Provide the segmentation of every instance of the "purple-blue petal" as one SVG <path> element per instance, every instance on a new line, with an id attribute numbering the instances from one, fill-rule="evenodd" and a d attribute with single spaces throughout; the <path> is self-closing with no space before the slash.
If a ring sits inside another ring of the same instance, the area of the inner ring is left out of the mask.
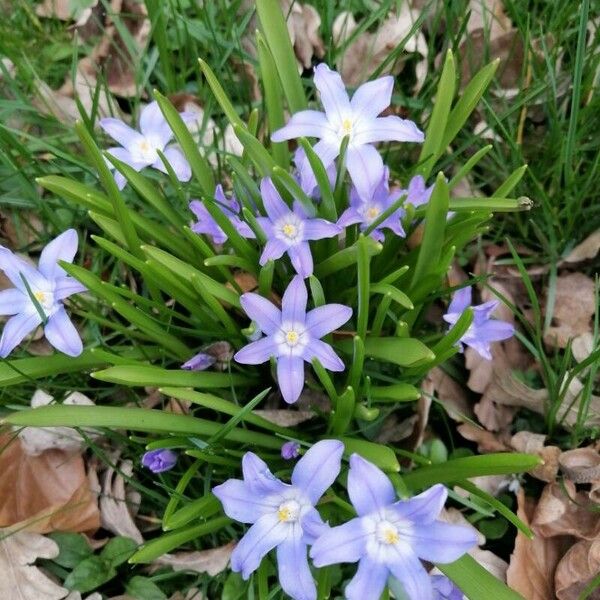
<path id="1" fill-rule="evenodd" d="M 173 136 L 171 128 L 161 112 L 158 102 L 154 101 L 143 108 L 140 115 L 140 130 L 145 136 L 158 138 L 162 147 L 166 146 Z"/>
<path id="2" fill-rule="evenodd" d="M 404 534 L 404 538 L 411 546 L 416 555 L 423 560 L 443 564 L 453 562 L 477 545 L 478 541 L 475 530 L 470 527 L 445 523 L 441 521 L 437 521 L 428 524 L 416 523 L 410 534 Z"/>
<path id="3" fill-rule="evenodd" d="M 295 600 L 316 600 L 317 596 L 317 590 L 308 564 L 307 551 L 307 547 L 301 536 L 291 535 L 277 547 L 277 559 L 279 582 L 284 592 Z"/>
<path id="4" fill-rule="evenodd" d="M 252 452 L 246 452 L 243 457 L 242 462 L 242 466 L 244 482 L 252 492 L 260 496 L 266 497 L 275 494 L 282 494 L 291 487 L 283 483 L 273 475 L 265 462 Z"/>
<path id="5" fill-rule="evenodd" d="M 336 330 L 348 321 L 352 315 L 352 309 L 345 305 L 333 303 L 318 307 L 308 312 L 306 316 L 306 327 L 312 338 L 320 338 L 329 333 Z"/>
<path id="6" fill-rule="evenodd" d="M 293 441 L 286 441 L 282 446 L 280 451 L 281 455 L 284 460 L 292 460 L 298 457 L 300 453 L 300 443 Z"/>
<path id="7" fill-rule="evenodd" d="M 369 533 L 364 524 L 362 518 L 355 518 L 339 526 L 331 528 L 322 534 L 314 543 L 311 548 L 310 555 L 316 567 L 321 567 L 329 565 L 347 562 L 356 562 L 366 554 L 366 545 Z"/>
<path id="8" fill-rule="evenodd" d="M 174 467 L 177 461 L 177 455 L 173 450 L 162 448 L 149 451 L 144 454 L 141 461 L 143 466 L 147 468 L 156 474 L 168 471 Z"/>
<path id="9" fill-rule="evenodd" d="M 424 140 L 424 134 L 412 121 L 395 116 L 387 116 L 385 117 L 379 117 L 368 121 L 362 122 L 358 125 L 353 141 L 357 145 L 370 144 L 378 142 L 394 141 L 422 143 Z"/>
<path id="10" fill-rule="evenodd" d="M 202 371 L 207 369 L 211 366 L 216 363 L 216 358 L 208 353 L 200 352 L 181 365 L 181 369 L 195 371 Z"/>
<path id="11" fill-rule="evenodd" d="M 55 348 L 69 356 L 75 357 L 80 355 L 83 350 L 83 345 L 79 333 L 71 321 L 64 307 L 60 307 L 56 312 L 50 316 L 44 328 L 44 334 L 50 344 Z"/>
<path id="12" fill-rule="evenodd" d="M 337 235 L 341 232 L 341 227 L 324 219 L 308 219 L 304 224 L 304 240 L 318 240 L 333 237 Z"/>
<path id="13" fill-rule="evenodd" d="M 259 264 L 263 266 L 270 260 L 276 260 L 280 258 L 285 252 L 288 248 L 288 246 L 284 241 L 274 238 L 267 240 L 266 244 L 260 257 Z"/>
<path id="14" fill-rule="evenodd" d="M 427 490 L 416 496 L 408 500 L 397 501 L 390 509 L 394 512 L 398 519 L 409 520 L 419 524 L 429 524 L 437 520 L 443 508 L 447 498 L 447 490 L 442 484 L 436 484 Z"/>
<path id="15" fill-rule="evenodd" d="M 260 329 L 267 335 L 271 335 L 278 331 L 281 325 L 282 319 L 282 315 L 280 310 L 268 300 L 258 294 L 249 292 L 244 294 L 240 298 L 241 306 L 248 316 L 259 325 Z"/>
<path id="16" fill-rule="evenodd" d="M 434 600 L 433 589 L 429 575 L 420 561 L 413 553 L 406 551 L 401 553 L 399 552 L 395 555 L 393 561 L 388 561 L 388 567 L 394 577 L 399 580 L 403 587 L 406 594 L 410 600 Z"/>
<path id="17" fill-rule="evenodd" d="M 365 118 L 370 120 L 375 118 L 391 104 L 392 93 L 395 79 L 391 76 L 384 76 L 372 81 L 367 82 L 359 86 L 352 96 L 351 103 L 352 110 L 356 114 L 360 114 L 361 118 Z"/>
<path id="18" fill-rule="evenodd" d="M 12 317 L 5 323 L 0 340 L 0 357 L 6 358 L 19 343 L 41 323 L 41 319 L 37 311 L 34 312 L 20 313 Z"/>
<path id="19" fill-rule="evenodd" d="M 285 290 L 282 300 L 282 311 L 281 322 L 304 323 L 306 318 L 306 306 L 308 298 L 306 286 L 304 282 L 304 278 L 300 275 L 296 275 Z"/>
<path id="20" fill-rule="evenodd" d="M 306 242 L 302 242 L 294 246 L 290 246 L 287 251 L 293 266 L 297 273 L 303 278 L 309 277 L 313 272 L 313 260 L 309 244 Z"/>
<path id="21" fill-rule="evenodd" d="M 304 534 L 303 538 L 306 544 L 311 545 L 322 535 L 330 529 L 329 525 L 324 522 L 319 513 L 315 508 L 310 508 L 301 519 L 301 526 Z"/>
<path id="22" fill-rule="evenodd" d="M 0 291 L 0 315 L 4 316 L 17 314 L 25 310 L 26 307 L 30 304 L 30 300 L 28 296 L 20 290 L 16 288 L 11 288 Z"/>
<path id="23" fill-rule="evenodd" d="M 186 182 L 190 180 L 192 175 L 191 166 L 179 148 L 172 146 L 165 149 L 164 156 L 175 174 L 178 180 L 182 182 Z M 167 173 L 167 170 L 160 156 L 152 166 L 162 172 Z"/>
<path id="24" fill-rule="evenodd" d="M 368 201 L 372 196 L 374 190 L 380 182 L 384 172 L 384 165 L 380 154 L 373 146 L 367 145 L 360 146 L 349 146 L 346 155 L 346 164 L 348 172 L 359 195 L 363 200 Z"/>
<path id="25" fill-rule="evenodd" d="M 121 120 L 114 118 L 104 118 L 99 121 L 100 127 L 110 136 L 122 146 L 128 150 L 134 143 L 139 142 L 142 138 L 141 134 L 127 125 Z"/>
<path id="26" fill-rule="evenodd" d="M 368 556 L 364 556 L 359 562 L 357 571 L 345 589 L 345 597 L 349 600 L 379 600 L 385 588 L 389 573 L 389 571 L 386 565 L 373 559 Z M 415 598 L 410 600 L 417 600 L 416 596 Z"/>
<path id="27" fill-rule="evenodd" d="M 348 495 L 359 516 L 362 516 L 377 512 L 396 501 L 396 494 L 392 484 L 388 477 L 377 467 L 357 454 L 352 454 L 350 458 L 350 468 L 348 476 Z"/>
<path id="28" fill-rule="evenodd" d="M 299 357 L 283 355 L 279 357 L 277 363 L 277 378 L 279 387 L 284 401 L 290 404 L 295 403 L 298 399 L 304 386 L 304 361 Z"/>
<path id="29" fill-rule="evenodd" d="M 290 208 L 284 202 L 279 193 L 273 184 L 270 178 L 262 178 L 260 186 L 261 195 L 266 213 L 273 222 L 287 215 L 291 212 Z"/>
<path id="30" fill-rule="evenodd" d="M 65 271 L 58 265 L 58 261 L 63 261 L 71 264 L 77 251 L 78 243 L 78 235 L 76 229 L 68 229 L 46 245 L 42 251 L 39 261 L 38 266 L 39 271 L 47 278 L 51 280 L 66 275 Z"/>
<path id="31" fill-rule="evenodd" d="M 87 288 L 77 280 L 70 276 L 65 276 L 63 277 L 59 277 L 55 280 L 54 297 L 56 301 L 65 299 L 75 294 L 87 291 Z"/>
<path id="32" fill-rule="evenodd" d="M 303 351 L 303 359 L 310 363 L 315 357 L 325 369 L 335 372 L 342 372 L 345 368 L 345 364 L 329 344 L 317 339 L 311 339 Z"/>
<path id="33" fill-rule="evenodd" d="M 241 364 L 247 364 L 254 365 L 261 364 L 267 361 L 272 357 L 277 356 L 278 352 L 278 345 L 273 336 L 266 336 L 245 346 L 234 355 L 234 360 Z"/>
<path id="34" fill-rule="evenodd" d="M 277 500 L 254 493 L 245 482 L 235 479 L 230 479 L 212 489 L 212 493 L 218 498 L 222 505 L 225 513 L 228 517 L 242 523 L 253 523 L 259 520 L 262 516 L 275 513 L 278 505 Z"/>
<path id="35" fill-rule="evenodd" d="M 344 118 L 346 118 L 351 112 L 350 102 L 343 82 L 340 75 L 335 71 L 331 70 L 326 64 L 322 63 L 315 67 L 314 74 L 314 83 L 319 92 L 321 104 L 323 105 L 328 121 L 335 126 L 339 126 Z"/>
<path id="36" fill-rule="evenodd" d="M 313 445 L 298 462 L 293 470 L 291 480 L 293 485 L 303 490 L 314 505 L 333 483 L 339 474 L 341 466 L 341 459 L 344 449 L 344 444 L 337 440 L 322 440 Z"/>
<path id="37" fill-rule="evenodd" d="M 302 137 L 312 137 L 321 138 L 326 135 L 334 132 L 327 120 L 326 116 L 323 112 L 312 110 L 304 110 L 294 114 L 286 124 L 285 126 L 279 129 L 272 134 L 271 139 L 274 142 L 281 142 L 292 139 Z"/>
<path id="38" fill-rule="evenodd" d="M 470 286 L 468 286 L 456 291 L 453 296 L 452 300 L 448 308 L 448 313 L 462 313 L 467 308 L 471 306 L 472 302 L 472 290 Z"/>

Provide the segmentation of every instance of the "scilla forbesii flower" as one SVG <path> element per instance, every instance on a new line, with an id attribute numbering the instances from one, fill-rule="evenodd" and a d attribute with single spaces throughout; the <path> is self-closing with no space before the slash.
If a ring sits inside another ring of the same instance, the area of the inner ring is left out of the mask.
<path id="1" fill-rule="evenodd" d="M 407 196 L 404 204 L 411 204 L 416 208 L 428 203 L 433 191 L 434 185 L 427 187 L 424 179 L 420 174 L 412 177 L 408 184 L 407 189 L 401 191 L 401 194 Z"/>
<path id="2" fill-rule="evenodd" d="M 277 360 L 277 377 L 282 396 L 287 403 L 297 402 L 304 385 L 304 361 L 310 362 L 313 358 L 317 358 L 323 367 L 331 371 L 344 371 L 344 364 L 329 344 L 323 342 L 320 338 L 336 329 L 348 321 L 352 314 L 352 308 L 339 304 L 327 304 L 306 312 L 307 291 L 303 278 L 297 275 L 292 279 L 283 296 L 281 310 L 263 297 L 255 293 L 244 293 L 240 299 L 242 307 L 249 317 L 256 322 L 265 336 L 249 344 L 236 353 L 234 358 L 237 362 L 245 364 L 261 364 L 273 357 Z"/>
<path id="3" fill-rule="evenodd" d="M 476 306 L 472 306 L 473 314 L 473 320 L 466 332 L 459 341 L 460 348 L 464 344 L 474 349 L 479 355 L 488 360 L 492 359 L 490 343 L 507 339 L 514 335 L 515 329 L 513 324 L 499 320 L 492 319 L 491 315 L 499 305 L 499 301 L 493 300 Z M 467 308 L 471 307 L 472 301 L 472 292 L 471 287 L 465 287 L 455 293 L 446 313 L 442 318 L 448 323 L 453 326 Z"/>
<path id="4" fill-rule="evenodd" d="M 142 458 L 142 465 L 156 474 L 162 473 L 171 470 L 175 465 L 177 461 L 177 455 L 173 450 L 165 448 L 161 448 L 146 452 Z"/>
<path id="5" fill-rule="evenodd" d="M 314 507 L 322 495 L 338 477 L 344 445 L 338 440 L 322 440 L 311 447 L 295 466 L 291 478 L 291 486 L 276 479 L 262 460 L 252 452 L 246 453 L 242 460 L 243 480 L 231 479 L 213 489 L 213 493 L 221 502 L 227 516 L 239 522 L 252 524 L 231 555 L 232 571 L 239 572 L 245 580 L 257 569 L 265 555 L 276 547 L 279 580 L 283 590 L 295 600 L 315 600 L 317 593 L 307 560 L 307 547 L 326 526 Z"/>
<path id="6" fill-rule="evenodd" d="M 82 351 L 82 341 L 76 329 L 68 317 L 63 302 L 69 296 L 87 290 L 84 286 L 68 275 L 59 265 L 59 261 L 72 262 L 77 250 L 78 240 L 77 233 L 73 228 L 61 234 L 47 245 L 42 251 L 37 269 L 5 248 L 0 246 L 0 268 L 16 287 L 0 291 L 0 315 L 11 315 L 4 327 L 0 341 L 0 356 L 4 358 L 29 334 L 43 323 L 45 337 L 52 346 L 70 356 L 78 356 Z"/>
<path id="7" fill-rule="evenodd" d="M 166 173 L 167 171 L 157 151 L 162 152 L 180 181 L 188 181 L 191 177 L 191 167 L 180 150 L 173 146 L 168 146 L 173 136 L 173 132 L 164 117 L 156 101 L 149 103 L 141 112 L 140 119 L 140 131 L 135 130 L 117 118 L 104 118 L 100 120 L 99 124 L 105 132 L 121 145 L 110 148 L 106 152 L 138 171 L 148 166 L 152 167 Z M 115 172 L 115 180 L 120 190 L 125 186 L 126 180 L 120 172 Z M 109 167 L 114 169 L 113 165 L 109 163 Z"/>
<path id="8" fill-rule="evenodd" d="M 353 186 L 350 195 L 350 205 L 339 218 L 337 224 L 343 227 L 358 223 L 362 232 L 386 210 L 392 206 L 405 192 L 397 189 L 390 191 L 388 183 L 389 169 L 385 167 L 381 180 L 367 199 L 361 198 Z M 370 237 L 382 243 L 385 237 L 381 229 L 389 229 L 398 236 L 404 237 L 405 233 L 401 221 L 404 210 L 400 208 L 390 215 L 371 232 Z"/>
<path id="9" fill-rule="evenodd" d="M 349 142 L 346 154 L 346 168 L 360 196 L 368 198 L 375 186 L 380 182 L 384 167 L 382 158 L 372 143 L 387 141 L 422 142 L 425 137 L 413 122 L 396 116 L 377 117 L 391 102 L 394 79 L 389 75 L 361 85 L 350 100 L 340 75 L 323 63 L 315 67 L 314 80 L 325 112 L 304 110 L 294 114 L 286 125 L 272 134 L 271 140 L 278 142 L 305 136 L 319 138 L 314 149 L 327 169 L 339 154 L 343 139 L 348 136 Z M 314 176 L 306 157 L 300 169 L 304 189 L 310 189 L 309 179 Z"/>
<path id="10" fill-rule="evenodd" d="M 420 559 L 438 563 L 452 563 L 478 543 L 473 529 L 441 522 L 438 518 L 446 500 L 447 491 L 440 483 L 410 500 L 397 501 L 392 483 L 379 468 L 354 453 L 350 458 L 350 468 L 348 478 L 348 494 L 359 516 L 344 524 L 325 530 L 311 548 L 310 555 L 316 567 L 347 562 L 358 562 L 358 570 L 344 591 L 348 600 L 378 600 L 391 574 L 400 581 L 408 598 L 412 600 L 433 600 L 435 596 L 431 580 Z"/>
<path id="11" fill-rule="evenodd" d="M 203 203 L 198 200 L 192 200 L 189 205 L 190 210 L 194 213 L 198 220 L 191 228 L 195 233 L 209 235 L 215 244 L 222 244 L 228 239 L 227 235 L 216 222 Z M 219 208 L 227 217 L 241 236 L 247 238 L 254 238 L 255 236 L 248 224 L 241 220 L 239 216 L 240 206 L 234 195 L 229 198 L 226 197 L 221 185 L 217 185 L 215 189 L 214 197 Z"/>
<path id="12" fill-rule="evenodd" d="M 286 251 L 296 272 L 304 278 L 310 276 L 313 272 L 313 261 L 309 241 L 332 237 L 341 232 L 341 228 L 335 224 L 320 218 L 309 218 L 299 202 L 294 201 L 293 209 L 289 208 L 283 200 L 269 178 L 264 178 L 261 182 L 261 194 L 265 210 L 268 216 L 256 218 L 267 237 L 267 241 L 259 261 L 262 266 L 270 259 L 274 260 L 280 258 Z"/>

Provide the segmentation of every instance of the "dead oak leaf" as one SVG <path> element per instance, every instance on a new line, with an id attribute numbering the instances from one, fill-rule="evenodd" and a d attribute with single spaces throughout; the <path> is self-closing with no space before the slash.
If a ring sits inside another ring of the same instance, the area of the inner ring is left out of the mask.
<path id="1" fill-rule="evenodd" d="M 551 482 L 555 481 L 558 472 L 561 449 L 556 446 L 547 446 L 544 444 L 546 436 L 542 434 L 537 434 L 527 431 L 521 431 L 511 437 L 510 445 L 515 451 L 528 454 L 537 454 L 544 462 L 527 472 L 541 481 Z"/>
<path id="2" fill-rule="evenodd" d="M 570 538 L 559 537 L 547 538 L 537 534 L 532 540 L 519 530 L 516 537 L 515 544 L 507 572 L 507 584 L 528 600 L 549 600 L 554 597 L 553 580 L 555 569 L 562 555 L 570 543 Z M 535 510 L 535 502 L 531 499 L 525 497 L 524 491 L 520 490 L 517 495 L 518 507 L 517 516 L 529 526 Z"/>
<path id="3" fill-rule="evenodd" d="M 184 571 L 202 573 L 206 573 L 210 576 L 213 577 L 225 570 L 228 564 L 236 542 L 232 541 L 225 545 L 217 548 L 207 550 L 188 552 L 181 552 L 174 554 L 165 554 L 154 561 L 152 565 L 159 566 L 168 566 L 172 567 L 174 571 Z"/>
<path id="4" fill-rule="evenodd" d="M 90 532 L 99 528 L 100 522 L 96 499 L 89 486 L 83 459 L 79 454 L 55 450 L 49 450 L 38 456 L 30 456 L 25 453 L 21 441 L 7 434 L 0 438 L 0 519 L 0 526 L 4 527 L 25 528 L 29 531 L 40 533 L 55 531 Z"/>
<path id="5" fill-rule="evenodd" d="M 594 258 L 600 251 L 600 229 L 591 234 L 582 242 L 573 248 L 569 254 L 563 259 L 563 263 L 577 263 Z"/>
<path id="6" fill-rule="evenodd" d="M 52 559 L 57 557 L 59 553 L 59 547 L 54 541 L 36 533 L 21 531 L 14 533 L 9 533 L 0 530 L 0 597 L 4 600 L 61 600 L 69 594 L 68 590 L 58 585 L 50 579 L 37 567 L 32 564 L 39 559 Z"/>
<path id="7" fill-rule="evenodd" d="M 590 581 L 600 573 L 600 540 L 581 541 L 572 546 L 566 553 L 556 568 L 554 580 L 556 591 L 556 596 L 561 600 L 579 600 L 581 594 Z M 600 600 L 600 588 L 596 588 L 590 595 L 586 596 L 587 600 Z"/>

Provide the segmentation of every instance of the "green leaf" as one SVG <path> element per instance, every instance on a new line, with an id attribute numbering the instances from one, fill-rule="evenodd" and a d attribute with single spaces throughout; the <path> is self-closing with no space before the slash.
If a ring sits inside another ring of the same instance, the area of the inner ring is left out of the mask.
<path id="1" fill-rule="evenodd" d="M 319 208 L 324 218 L 332 222 L 337 221 L 337 213 L 333 191 L 326 169 L 320 158 L 316 153 L 311 145 L 306 138 L 300 138 L 299 141 L 306 154 L 307 158 L 315 176 L 316 182 L 321 194 L 321 203 Z"/>
<path id="2" fill-rule="evenodd" d="M 527 170 L 527 165 L 522 165 L 522 166 L 514 170 L 503 183 L 496 191 L 494 195 L 498 197 L 504 197 L 512 191 L 520 181 Z"/>
<path id="3" fill-rule="evenodd" d="M 421 467 L 404 475 L 405 484 L 414 489 L 421 489 L 437 483 L 448 483 L 479 476 L 510 474 L 527 471 L 540 464 L 541 459 L 536 455 L 517 453 L 494 453 L 478 456 L 471 456 L 453 459 L 441 464 Z"/>
<path id="4" fill-rule="evenodd" d="M 63 583 L 64 587 L 70 590 L 75 590 L 84 593 L 94 590 L 115 577 L 117 573 L 116 570 L 98 556 L 92 556 L 79 563 L 67 577 Z"/>
<path id="5" fill-rule="evenodd" d="M 256 9 L 266 41 L 271 51 L 291 113 L 297 112 L 306 108 L 306 100 L 298 71 L 296 59 L 280 3 L 276 0 L 256 0 Z"/>
<path id="6" fill-rule="evenodd" d="M 335 412 L 331 415 L 332 419 L 332 425 L 331 429 L 334 436 L 338 436 L 344 433 L 348 428 L 354 415 L 355 399 L 355 394 L 352 387 L 347 387 L 345 391 L 337 397 L 335 403 Z"/>
<path id="7" fill-rule="evenodd" d="M 365 440 L 348 437 L 339 437 L 338 439 L 344 443 L 345 447 L 345 454 L 350 455 L 355 452 L 360 455 L 385 471 L 398 473 L 401 469 L 396 456 L 390 447 Z"/>
<path id="8" fill-rule="evenodd" d="M 154 96 L 164 116 L 191 167 L 193 173 L 203 191 L 206 196 L 212 197 L 215 189 L 215 185 L 211 167 L 207 161 L 202 155 L 199 150 L 198 145 L 178 112 L 168 99 L 157 91 L 154 91 Z"/>
<path id="9" fill-rule="evenodd" d="M 52 560 L 60 566 L 71 569 L 88 557 L 93 554 L 93 550 L 84 535 L 78 533 L 60 532 L 53 532 L 48 535 L 52 540 L 56 542 L 59 548 L 59 555 Z"/>
<path id="10" fill-rule="evenodd" d="M 137 575 L 128 581 L 125 587 L 127 594 L 138 600 L 166 600 L 167 596 L 150 578 Z"/>
<path id="11" fill-rule="evenodd" d="M 413 310 L 414 306 L 411 300 L 406 294 L 390 284 L 384 284 L 380 283 L 370 285 L 370 294 L 380 294 L 384 295 L 389 294 L 393 300 L 403 307 L 409 310 Z"/>
<path id="12" fill-rule="evenodd" d="M 522 596 L 509 588 L 477 562 L 474 558 L 465 553 L 459 560 L 449 564 L 440 564 L 436 565 L 441 571 L 453 581 L 470 600 L 524 600 Z"/>
<path id="13" fill-rule="evenodd" d="M 101 549 L 100 557 L 114 568 L 126 562 L 137 549 L 138 543 L 130 538 L 122 536 L 117 536 L 110 539 L 108 543 Z"/>
<path id="14" fill-rule="evenodd" d="M 28 409 L 13 413 L 0 420 L 0 424 L 41 427 L 59 426 L 78 427 L 101 427 L 129 429 L 134 431 L 163 432 L 174 434 L 185 434 L 202 438 L 209 438 L 219 434 L 224 425 L 218 423 L 186 415 L 169 414 L 162 411 L 137 408 L 129 408 L 106 406 L 81 406 L 54 405 L 32 409 Z M 279 450 L 281 446 L 281 439 L 267 434 L 235 428 L 226 435 L 225 439 L 235 442 Z"/>
<path id="15" fill-rule="evenodd" d="M 444 142 L 444 133 L 449 121 L 450 110 L 455 91 L 456 75 L 454 58 L 452 53 L 449 49 L 446 54 L 445 61 L 436 93 L 435 104 L 428 125 L 424 142 L 422 146 L 419 161 L 420 165 L 417 170 L 427 180 L 435 163 L 447 146 Z"/>
<path id="16" fill-rule="evenodd" d="M 274 160 L 262 144 L 245 128 L 234 124 L 233 128 L 236 135 L 243 146 L 246 153 L 254 163 L 262 176 L 267 177 L 271 175 L 273 168 L 277 166 Z"/>
<path id="17" fill-rule="evenodd" d="M 406 383 L 397 383 L 392 385 L 379 387 L 375 386 L 370 388 L 370 395 L 371 399 L 380 402 L 405 402 L 417 400 L 421 395 L 420 390 L 414 386 Z"/>
<path id="18" fill-rule="evenodd" d="M 192 521 L 201 518 L 206 519 L 212 516 L 221 509 L 221 504 L 211 492 L 202 497 L 188 502 L 187 502 L 179 509 L 174 511 L 169 515 L 165 514 L 163 518 L 163 529 L 167 531 L 180 528 Z"/>
<path id="19" fill-rule="evenodd" d="M 128 561 L 134 564 L 150 562 L 168 552 L 192 540 L 197 540 L 203 536 L 213 533 L 229 525 L 233 521 L 226 517 L 219 517 L 193 527 L 187 527 L 171 532 L 165 534 L 144 544 Z"/>
<path id="20" fill-rule="evenodd" d="M 366 356 L 405 367 L 410 366 L 421 361 L 430 361 L 435 359 L 435 354 L 419 340 L 414 338 L 383 337 L 379 338 L 367 337 L 365 341 L 365 352 Z M 352 340 L 345 340 L 334 344 L 348 354 L 352 353 Z"/>
<path id="21" fill-rule="evenodd" d="M 413 289 L 425 276 L 436 271 L 441 257 L 449 202 L 449 191 L 443 174 L 439 173 L 429 202 L 426 209 L 425 220 L 425 226 L 422 243 L 419 249 L 416 265 L 413 271 L 412 284 Z"/>
<path id="22" fill-rule="evenodd" d="M 320 279 L 325 278 L 343 269 L 356 264 L 358 251 L 358 246 L 356 243 L 351 246 L 341 250 L 324 260 L 315 267 L 315 276 Z M 365 246 L 369 256 L 373 256 L 378 254 L 383 250 L 383 245 L 367 236 Z"/>

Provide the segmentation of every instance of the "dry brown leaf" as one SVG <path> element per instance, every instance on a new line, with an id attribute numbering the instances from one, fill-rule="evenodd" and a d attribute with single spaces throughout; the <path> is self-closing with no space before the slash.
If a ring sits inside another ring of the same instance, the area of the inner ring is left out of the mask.
<path id="1" fill-rule="evenodd" d="M 595 285 L 593 280 L 582 273 L 570 273 L 557 276 L 555 303 L 552 324 L 544 336 L 544 343 L 554 347 L 565 348 L 570 340 L 579 335 L 591 332 L 591 320 L 596 310 L 595 297 Z"/>
<path id="2" fill-rule="evenodd" d="M 140 504 L 140 494 L 136 491 L 127 492 L 124 476 L 130 478 L 133 472 L 133 463 L 128 460 L 118 461 L 118 455 L 113 455 L 110 463 L 118 465 L 119 473 L 111 467 L 107 467 L 103 475 L 101 488 L 97 473 L 94 469 L 90 470 L 90 476 L 91 486 L 98 492 L 101 526 L 116 535 L 121 535 L 132 539 L 140 544 L 144 541 L 141 533 L 135 522 L 134 517 Z"/>
<path id="3" fill-rule="evenodd" d="M 590 483 L 600 480 L 600 453 L 595 449 L 590 447 L 586 448 L 578 448 L 563 452 L 558 461 L 560 465 L 561 471 L 567 479 L 577 484 Z"/>
<path id="4" fill-rule="evenodd" d="M 86 474 L 83 459 L 80 455 L 56 450 L 49 450 L 38 456 L 29 456 L 24 452 L 21 441 L 8 435 L 3 435 L 0 439 L 0 472 L 3 476 L 0 480 L 0 526 L 5 527 L 25 528 L 29 531 L 40 533 L 59 531 L 87 532 L 94 531 L 100 526 L 98 509 L 95 496 L 91 493 Z"/>
<path id="5" fill-rule="evenodd" d="M 259 409 L 252 412 L 256 415 L 259 416 L 272 423 L 284 427 L 293 427 L 314 418 L 317 414 L 312 411 L 307 411 L 288 409 Z"/>
<path id="6" fill-rule="evenodd" d="M 38 427 L 23 429 L 18 433 L 23 450 L 27 455 L 36 456 L 42 454 L 45 450 L 56 449 L 71 452 L 78 452 L 82 450 L 85 444 L 85 440 L 77 430 L 67 427 Z M 63 405 L 78 405 L 95 406 L 94 402 L 86 396 L 78 392 L 73 392 L 64 399 Z M 36 390 L 31 400 L 31 407 L 36 408 L 48 405 L 53 401 L 53 397 L 41 390 Z M 94 439 L 102 435 L 93 430 L 83 429 L 88 437 Z"/>
<path id="7" fill-rule="evenodd" d="M 391 13 L 376 32 L 363 32 L 346 49 L 337 60 L 337 68 L 347 85 L 356 86 L 366 81 L 408 34 L 420 14 L 411 8 L 408 2 L 402 2 L 399 14 Z M 420 90 L 427 74 L 427 65 L 428 47 L 424 36 L 418 29 L 406 43 L 403 55 L 388 64 L 381 74 L 399 74 L 404 68 L 404 58 L 410 54 L 419 54 L 422 58 L 417 64 L 415 93 Z M 358 26 L 352 14 L 348 12 L 342 12 L 335 19 L 332 29 L 333 38 L 337 47 L 349 38 Z"/>
<path id="8" fill-rule="evenodd" d="M 470 0 L 469 5 L 470 15 L 467 23 L 466 30 L 469 35 L 478 30 L 486 31 L 490 40 L 494 40 L 511 29 L 512 24 L 505 12 L 502 0 Z"/>
<path id="9" fill-rule="evenodd" d="M 570 548 L 557 566 L 554 579 L 557 597 L 561 600 L 578 600 L 583 590 L 600 571 L 600 540 L 592 540 L 590 541 L 581 541 Z M 600 600 L 600 588 L 596 588 L 587 598 L 587 600 Z"/>
<path id="10" fill-rule="evenodd" d="M 543 481 L 550 482 L 555 481 L 558 471 L 559 459 L 561 452 L 560 448 L 553 446 L 545 446 L 544 443 L 547 436 L 526 431 L 520 431 L 512 437 L 510 443 L 513 449 L 519 452 L 530 454 L 538 454 L 544 463 L 527 472 L 531 475 Z"/>
<path id="11" fill-rule="evenodd" d="M 548 483 L 543 491 L 532 519 L 532 524 L 536 532 L 545 537 L 550 537 L 560 535 L 571 535 L 583 539 L 591 540 L 600 536 L 600 513 L 594 511 L 595 507 L 584 492 L 578 492 L 574 484 L 569 479 L 561 483 Z"/>
<path id="12" fill-rule="evenodd" d="M 69 594 L 69 590 L 58 585 L 50 579 L 37 567 L 32 564 L 39 559 L 52 559 L 57 557 L 59 553 L 59 547 L 54 541 L 36 533 L 21 531 L 14 533 L 7 533 L 0 530 L 0 597 L 4 600 L 61 600 Z"/>
<path id="13" fill-rule="evenodd" d="M 464 387 L 456 382 L 453 378 L 448 375 L 439 367 L 435 367 L 427 375 L 426 381 L 430 381 L 433 387 L 433 391 L 437 392 L 437 398 L 452 419 L 461 422 L 473 418 L 473 412 Z"/>
<path id="14" fill-rule="evenodd" d="M 166 565 L 172 567 L 174 571 L 190 571 L 200 573 L 207 573 L 212 578 L 226 569 L 236 542 L 232 541 L 225 545 L 217 548 L 206 550 L 190 552 L 179 552 L 175 554 L 165 554 L 153 562 L 153 565 L 160 566 Z"/>
<path id="15" fill-rule="evenodd" d="M 324 44 L 319 32 L 321 23 L 321 19 L 314 7 L 309 4 L 302 4 L 298 2 L 290 0 L 281 0 L 280 2 L 283 12 L 287 17 L 287 27 L 297 60 L 299 64 L 300 70 L 310 68 L 313 61 L 313 56 L 319 58 L 323 58 L 325 51 Z"/>
<path id="16" fill-rule="evenodd" d="M 550 600 L 554 598 L 553 579 L 556 567 L 565 550 L 570 544 L 570 538 L 556 537 L 550 539 L 537 535 L 532 540 L 519 530 L 516 538 L 507 573 L 507 582 L 510 587 L 518 592 L 527 600 Z M 517 495 L 518 507 L 517 516 L 529 526 L 536 506 L 533 500 L 526 497 L 521 489 Z"/>
<path id="17" fill-rule="evenodd" d="M 502 433 L 494 433 L 470 423 L 462 423 L 457 428 L 458 432 L 466 439 L 478 443 L 478 451 L 483 453 L 488 452 L 501 452 L 510 450 L 510 447 L 507 443 L 508 434 Z"/>
<path id="18" fill-rule="evenodd" d="M 75 25 L 78 26 L 85 24 L 89 19 L 92 14 L 93 8 L 98 4 L 98 0 L 94 0 L 86 7 L 81 7 L 78 3 L 71 0 L 45 0 L 36 6 L 36 14 L 41 17 L 46 18 L 56 18 L 65 21 L 76 21 Z"/>
<path id="19" fill-rule="evenodd" d="M 564 258 L 563 263 L 578 263 L 595 257 L 600 251 L 600 228 L 588 236 L 584 241 L 579 244 Z"/>

